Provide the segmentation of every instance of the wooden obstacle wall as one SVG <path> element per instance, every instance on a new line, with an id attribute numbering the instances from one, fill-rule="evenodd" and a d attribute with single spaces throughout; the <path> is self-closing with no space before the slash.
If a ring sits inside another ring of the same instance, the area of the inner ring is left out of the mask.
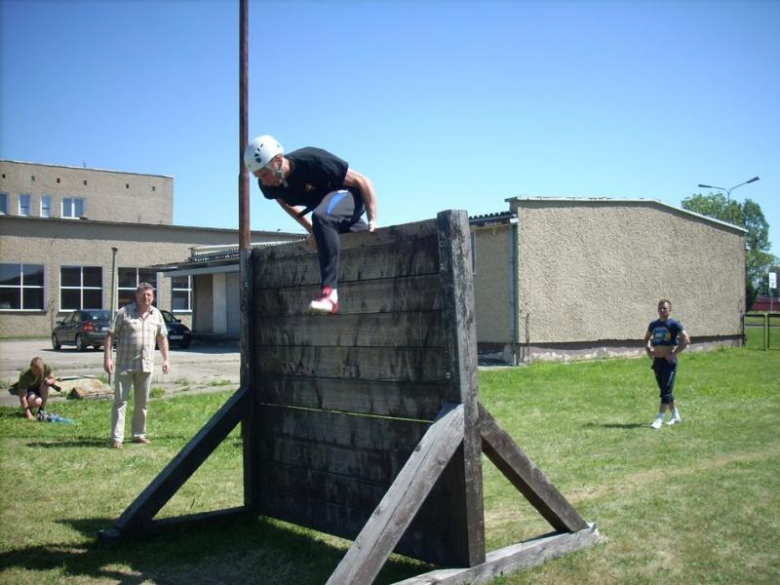
<path id="1" fill-rule="evenodd" d="M 464 213 L 446 212 L 436 220 L 384 229 L 374 234 L 343 235 L 339 284 L 340 311 L 337 316 L 309 314 L 307 302 L 320 292 L 318 256 L 303 243 L 268 248 L 253 252 L 253 349 L 251 369 L 253 406 L 259 422 L 251 439 L 257 471 L 249 481 L 255 507 L 262 514 L 354 540 L 444 405 L 468 403 L 473 427 L 476 413 L 476 356 L 466 351 L 467 364 L 457 346 L 476 347 L 472 310 L 468 312 L 467 325 L 457 314 L 466 306 L 473 307 L 470 267 L 468 220 Z M 440 564 L 474 564 L 483 555 L 482 528 L 481 466 L 467 465 L 462 446 L 447 468 L 397 547 L 398 552 Z M 471 450 L 479 451 L 478 429 L 472 428 Z"/>
<path id="2" fill-rule="evenodd" d="M 186 524 L 202 526 L 258 513 L 355 540 L 326 585 L 367 585 L 372 583 L 393 550 L 446 567 L 405 581 L 403 585 L 480 583 L 592 545 L 599 539 L 596 527 L 586 522 L 477 400 L 477 363 L 469 227 L 466 212 L 446 211 L 429 221 L 342 236 L 339 315 L 310 315 L 307 302 L 319 293 L 318 257 L 301 242 L 253 251 L 244 277 L 253 302 L 243 308 L 250 323 L 249 362 L 242 365 L 247 381 L 118 518 L 113 528 L 101 531 L 102 541 L 172 530 Z M 244 453 L 244 506 L 185 517 L 156 520 L 155 515 L 240 422 L 242 426 Z M 485 547 L 481 456 L 483 452 L 556 531 L 487 554 Z"/>

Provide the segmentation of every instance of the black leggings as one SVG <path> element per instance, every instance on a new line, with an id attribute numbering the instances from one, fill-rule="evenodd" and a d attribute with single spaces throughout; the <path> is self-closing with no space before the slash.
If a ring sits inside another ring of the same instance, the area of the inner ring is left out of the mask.
<path id="1" fill-rule="evenodd" d="M 663 358 L 658 358 L 653 360 L 652 368 L 655 374 L 656 379 L 660 392 L 661 403 L 666 404 L 670 404 L 674 402 L 673 390 L 676 376 L 677 363 L 676 359 L 673 361 L 669 361 Z"/>
<path id="2" fill-rule="evenodd" d="M 360 218 L 364 209 L 362 197 L 345 189 L 329 193 L 314 210 L 312 216 L 313 233 L 317 244 L 321 276 L 321 283 L 323 287 L 327 286 L 336 289 L 338 282 L 340 251 L 340 241 L 339 234 L 364 231 L 368 229 L 368 224 Z"/>

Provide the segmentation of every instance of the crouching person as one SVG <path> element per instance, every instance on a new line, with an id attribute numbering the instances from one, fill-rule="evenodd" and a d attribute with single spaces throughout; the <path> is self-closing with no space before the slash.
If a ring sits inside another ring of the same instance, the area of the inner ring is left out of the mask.
<path id="1" fill-rule="evenodd" d="M 45 409 L 49 395 L 49 388 L 56 385 L 56 380 L 50 367 L 44 363 L 40 357 L 36 357 L 31 360 L 29 369 L 22 373 L 17 384 L 19 400 L 24 415 L 29 421 L 46 420 L 46 413 Z M 37 409 L 37 415 L 33 414 L 33 409 Z"/>

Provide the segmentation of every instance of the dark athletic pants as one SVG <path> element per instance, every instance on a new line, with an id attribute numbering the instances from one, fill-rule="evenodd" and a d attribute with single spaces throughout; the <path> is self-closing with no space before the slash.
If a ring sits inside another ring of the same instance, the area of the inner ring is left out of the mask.
<path id="1" fill-rule="evenodd" d="M 676 374 L 677 363 L 676 359 L 670 362 L 665 359 L 654 359 L 652 366 L 660 392 L 660 396 L 662 404 L 670 404 L 674 402 L 674 398 L 673 391 Z"/>
<path id="2" fill-rule="evenodd" d="M 312 216 L 313 233 L 317 243 L 322 285 L 336 289 L 338 282 L 340 247 L 339 234 L 364 231 L 368 229 L 368 224 L 360 218 L 365 208 L 361 196 L 346 190 L 330 192 L 314 210 Z"/>

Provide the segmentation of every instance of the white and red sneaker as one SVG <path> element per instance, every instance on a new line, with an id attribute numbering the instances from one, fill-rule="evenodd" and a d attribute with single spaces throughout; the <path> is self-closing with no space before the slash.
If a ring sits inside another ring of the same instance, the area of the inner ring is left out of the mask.
<path id="1" fill-rule="evenodd" d="M 337 290 L 330 288 L 332 287 L 325 286 L 322 290 L 322 294 L 317 298 L 311 301 L 309 308 L 313 312 L 332 314 L 337 313 L 339 307 Z"/>

